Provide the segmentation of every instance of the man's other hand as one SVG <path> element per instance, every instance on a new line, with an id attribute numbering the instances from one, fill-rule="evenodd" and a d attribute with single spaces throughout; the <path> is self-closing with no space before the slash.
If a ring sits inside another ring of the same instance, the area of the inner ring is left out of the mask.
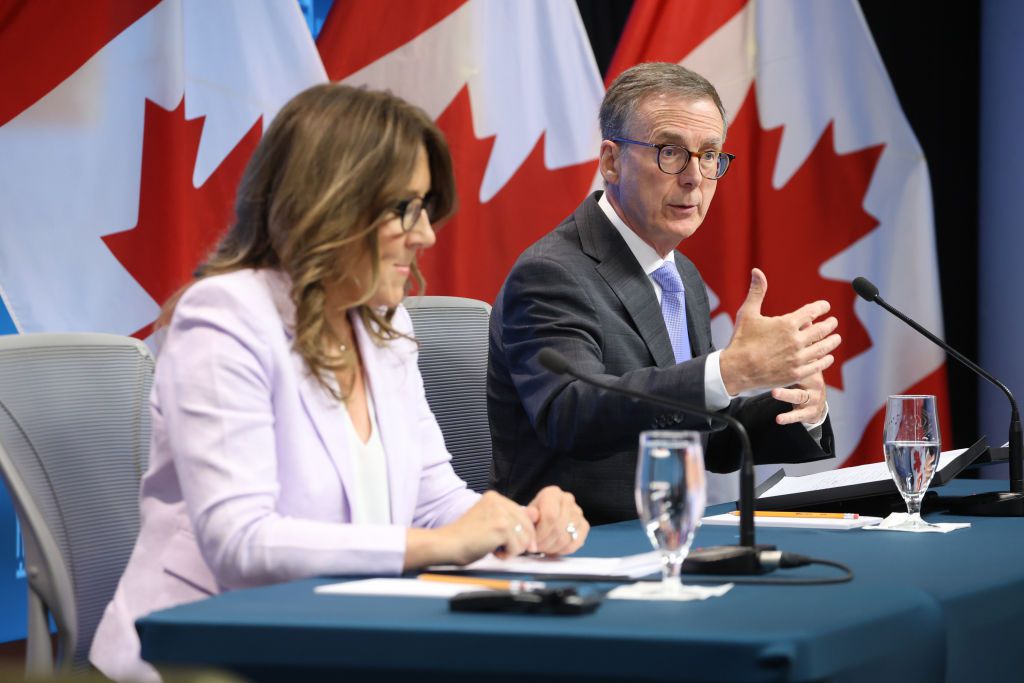
<path id="1" fill-rule="evenodd" d="M 776 416 L 776 424 L 783 425 L 801 423 L 811 426 L 820 424 L 826 416 L 826 387 L 824 378 L 822 373 L 815 373 L 803 382 L 783 388 L 772 389 L 772 396 L 778 400 L 792 404 L 792 409 Z"/>

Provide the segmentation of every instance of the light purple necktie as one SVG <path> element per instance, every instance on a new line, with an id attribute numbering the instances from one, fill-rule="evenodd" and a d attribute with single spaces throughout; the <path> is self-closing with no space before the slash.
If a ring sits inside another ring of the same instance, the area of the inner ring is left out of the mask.
<path id="1" fill-rule="evenodd" d="M 661 304 L 663 316 L 677 363 L 691 359 L 692 355 L 688 337 L 685 307 L 684 286 L 673 259 L 664 263 L 660 268 L 652 273 L 652 278 L 658 283 L 662 290 Z"/>

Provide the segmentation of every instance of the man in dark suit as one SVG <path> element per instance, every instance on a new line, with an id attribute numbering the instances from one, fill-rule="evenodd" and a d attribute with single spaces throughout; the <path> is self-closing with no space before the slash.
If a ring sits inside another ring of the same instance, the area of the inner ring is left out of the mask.
<path id="1" fill-rule="evenodd" d="M 732 157 L 721 151 L 725 138 L 725 111 L 713 86 L 702 77 L 676 64 L 642 64 L 623 73 L 609 89 L 601 106 L 602 140 L 598 164 L 607 190 L 589 196 L 573 214 L 519 257 L 495 302 L 490 325 L 488 401 L 494 457 L 493 486 L 522 503 L 546 485 L 555 484 L 574 494 L 591 524 L 636 518 L 633 485 L 639 432 L 650 428 L 708 429 L 708 422 L 614 394 L 544 369 L 536 357 L 543 348 L 557 349 L 576 369 L 625 387 L 728 412 L 743 421 L 750 434 L 757 463 L 806 462 L 830 457 L 833 450 L 822 372 L 834 361 L 830 354 L 840 343 L 834 318 L 819 320 L 830 308 L 819 300 L 781 317 L 764 317 L 759 310 L 767 289 L 766 275 L 754 268 L 748 297 L 738 312 L 732 339 L 720 352 L 712 347 L 707 292 L 696 266 L 675 248 L 698 229 Z M 706 466 L 713 472 L 737 470 L 740 455 L 732 431 L 715 431 L 706 440 Z"/>

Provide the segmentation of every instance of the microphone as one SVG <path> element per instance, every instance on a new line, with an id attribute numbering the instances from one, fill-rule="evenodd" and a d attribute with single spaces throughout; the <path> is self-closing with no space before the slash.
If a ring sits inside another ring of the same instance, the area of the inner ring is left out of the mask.
<path id="1" fill-rule="evenodd" d="M 964 497 L 951 506 L 950 510 L 960 514 L 974 516 L 1024 516 L 1024 442 L 1018 406 L 1011 392 L 1003 383 L 930 332 L 882 299 L 876 286 L 864 277 L 858 277 L 852 281 L 852 287 L 861 298 L 877 304 L 907 324 L 975 373 L 1000 389 L 1008 398 L 1011 408 L 1011 417 L 1008 440 L 1009 446 L 1010 492 L 991 492 Z"/>
<path id="2" fill-rule="evenodd" d="M 874 302 L 880 300 L 879 291 L 877 287 L 864 277 L 858 277 L 853 280 L 852 285 L 856 293 L 862 298 L 870 302 Z M 898 316 L 900 313 L 894 311 Z"/>
<path id="3" fill-rule="evenodd" d="M 562 354 L 550 348 L 544 348 L 538 354 L 538 361 L 547 369 L 556 374 L 567 374 L 585 383 L 642 401 L 659 405 L 727 425 L 736 431 L 741 444 L 740 493 L 740 546 L 719 546 L 694 550 L 689 553 L 683 565 L 683 572 L 717 574 L 755 574 L 770 571 L 779 565 L 770 551 L 774 551 L 774 547 L 755 546 L 754 518 L 754 477 L 752 449 L 746 429 L 736 418 L 678 401 L 613 385 L 599 378 L 576 371 Z"/>

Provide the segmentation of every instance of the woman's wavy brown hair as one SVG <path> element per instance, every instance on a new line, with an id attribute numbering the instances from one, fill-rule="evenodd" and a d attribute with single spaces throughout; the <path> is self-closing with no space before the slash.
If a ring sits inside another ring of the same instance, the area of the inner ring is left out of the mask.
<path id="1" fill-rule="evenodd" d="M 326 354 L 324 349 L 337 346 L 325 318 L 325 285 L 349 284 L 345 291 L 360 292 L 354 300 L 337 302 L 341 310 L 355 308 L 375 342 L 382 344 L 401 335 L 389 324 L 394 311 L 375 310 L 367 304 L 379 284 L 379 262 L 377 231 L 383 222 L 395 217 L 393 206 L 406 198 L 420 144 L 428 153 L 435 222 L 451 214 L 456 200 L 450 153 L 442 133 L 422 110 L 391 94 L 335 84 L 321 84 L 298 94 L 281 109 L 261 140 L 245 170 L 236 199 L 236 221 L 196 273 L 196 279 L 243 269 L 277 268 L 292 279 L 291 297 L 296 309 L 294 346 L 318 381 L 337 398 L 343 398 L 330 377 L 331 371 L 345 370 L 353 361 Z M 373 265 L 371 282 L 360 282 L 356 274 L 367 259 Z M 424 281 L 414 261 L 412 270 L 417 292 L 423 292 Z M 166 305 L 164 319 L 169 320 L 177 296 Z"/>

